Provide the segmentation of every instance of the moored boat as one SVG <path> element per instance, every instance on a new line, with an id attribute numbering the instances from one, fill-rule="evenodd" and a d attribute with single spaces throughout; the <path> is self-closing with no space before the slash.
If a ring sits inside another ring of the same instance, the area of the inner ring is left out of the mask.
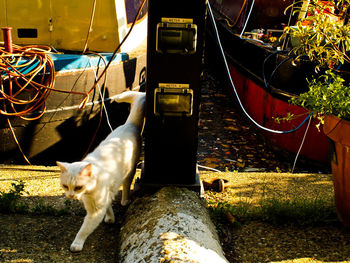
<path id="1" fill-rule="evenodd" d="M 317 164 L 327 164 L 329 160 L 329 143 L 325 135 L 317 129 L 318 119 L 309 119 L 309 111 L 299 106 L 291 105 L 288 100 L 307 90 L 307 79 L 315 74 L 314 67 L 309 61 L 300 61 L 297 65 L 289 53 L 288 44 L 284 39 L 279 40 L 285 25 L 295 23 L 297 19 L 290 15 L 291 10 L 284 11 L 294 1 L 267 1 L 263 0 L 249 1 L 218 1 L 212 0 L 211 4 L 223 50 L 227 61 L 228 70 L 234 85 L 228 84 L 230 90 L 235 98 L 240 100 L 239 104 L 243 110 L 259 127 L 272 146 L 282 152 L 286 152 L 301 156 L 310 161 Z M 207 42 L 207 53 L 209 64 L 226 71 L 221 65 L 222 61 L 218 59 L 219 53 L 217 36 L 215 30 L 209 30 Z M 298 118 L 292 118 L 287 121 L 279 121 L 290 115 Z M 224 79 L 228 77 L 221 74 Z"/>
<path id="2" fill-rule="evenodd" d="M 5 1 L 0 4 L 0 27 L 12 27 L 13 54 L 5 49 L 6 43 L 2 49 L 1 90 L 0 101 L 1 106 L 0 123 L 0 163 L 23 163 L 26 156 L 32 164 L 52 165 L 57 160 L 76 160 L 82 158 L 85 152 L 92 148 L 114 128 L 123 123 L 127 116 L 127 110 L 125 105 L 113 102 L 113 96 L 143 84 L 145 75 L 147 26 L 147 1 L 109 0 L 98 1 L 94 0 L 82 3 L 73 1 L 31 1 Z M 42 66 L 40 71 L 33 73 L 44 62 L 48 63 Z M 19 58 L 19 53 L 24 55 Z"/>

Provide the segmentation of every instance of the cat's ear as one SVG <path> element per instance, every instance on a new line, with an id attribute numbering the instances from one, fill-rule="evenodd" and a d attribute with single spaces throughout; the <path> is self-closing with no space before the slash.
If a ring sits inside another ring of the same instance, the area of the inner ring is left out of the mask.
<path id="1" fill-rule="evenodd" d="M 90 164 L 88 164 L 81 170 L 80 175 L 80 176 L 91 177 L 92 173 L 92 164 L 88 163 Z"/>
<path id="2" fill-rule="evenodd" d="M 67 164 L 63 162 L 56 161 L 57 166 L 60 168 L 62 173 L 68 172 L 67 171 L 67 166 L 66 168 Z"/>

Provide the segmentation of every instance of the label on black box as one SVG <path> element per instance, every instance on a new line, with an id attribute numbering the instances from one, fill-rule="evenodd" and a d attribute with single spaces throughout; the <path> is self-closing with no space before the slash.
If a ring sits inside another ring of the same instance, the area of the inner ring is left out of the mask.
<path id="1" fill-rule="evenodd" d="M 162 17 L 161 20 L 161 22 L 166 23 L 172 23 L 191 24 L 193 23 L 193 19 L 189 18 L 172 18 Z"/>
<path id="2" fill-rule="evenodd" d="M 159 83 L 158 86 L 160 88 L 175 88 L 180 89 L 180 88 L 184 89 L 188 89 L 190 85 L 189 84 L 173 83 Z"/>

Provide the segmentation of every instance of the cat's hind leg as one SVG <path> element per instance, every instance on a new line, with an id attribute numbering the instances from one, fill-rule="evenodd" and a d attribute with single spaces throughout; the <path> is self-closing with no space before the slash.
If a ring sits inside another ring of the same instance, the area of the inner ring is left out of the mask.
<path id="1" fill-rule="evenodd" d="M 128 205 L 131 202 L 130 197 L 130 188 L 133 178 L 133 177 L 135 173 L 135 169 L 134 171 L 130 173 L 127 177 L 127 178 L 124 179 L 123 184 L 122 194 L 121 205 L 124 206 Z"/>
<path id="2" fill-rule="evenodd" d="M 115 218 L 113 210 L 112 205 L 110 205 L 107 210 L 106 213 L 106 217 L 105 215 L 104 221 L 105 223 L 109 223 L 110 224 L 115 222 Z"/>

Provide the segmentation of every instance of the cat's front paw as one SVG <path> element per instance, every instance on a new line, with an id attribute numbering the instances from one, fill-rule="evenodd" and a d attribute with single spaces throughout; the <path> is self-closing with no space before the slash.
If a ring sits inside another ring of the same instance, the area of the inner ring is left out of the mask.
<path id="1" fill-rule="evenodd" d="M 82 251 L 84 243 L 78 242 L 73 242 L 70 247 L 70 251 L 73 252 L 78 252 Z"/>

